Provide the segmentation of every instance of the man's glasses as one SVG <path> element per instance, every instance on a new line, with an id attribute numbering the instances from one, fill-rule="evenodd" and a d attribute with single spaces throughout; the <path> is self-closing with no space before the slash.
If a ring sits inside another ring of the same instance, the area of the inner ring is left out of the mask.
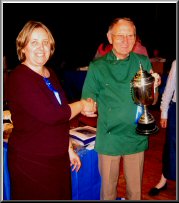
<path id="1" fill-rule="evenodd" d="M 112 34 L 116 40 L 121 41 L 122 41 L 126 38 L 129 40 L 134 40 L 135 39 L 135 35 L 133 34 L 129 35 L 117 34 L 119 35 Z"/>

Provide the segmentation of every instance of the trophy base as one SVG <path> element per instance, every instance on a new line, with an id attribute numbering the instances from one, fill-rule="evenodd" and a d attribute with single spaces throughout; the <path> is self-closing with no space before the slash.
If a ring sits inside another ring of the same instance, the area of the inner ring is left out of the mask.
<path id="1" fill-rule="evenodd" d="M 136 129 L 136 133 L 140 135 L 145 135 L 143 136 L 148 135 L 156 134 L 157 133 L 159 129 L 155 124 L 155 121 L 154 123 L 146 124 L 142 124 L 138 123 L 138 125 Z"/>

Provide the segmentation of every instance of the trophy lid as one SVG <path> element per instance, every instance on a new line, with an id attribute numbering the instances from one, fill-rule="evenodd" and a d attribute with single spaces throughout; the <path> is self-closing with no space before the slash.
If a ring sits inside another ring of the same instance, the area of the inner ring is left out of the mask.
<path id="1" fill-rule="evenodd" d="M 139 65 L 140 69 L 136 74 L 133 80 L 136 82 L 146 81 L 144 82 L 146 83 L 150 83 L 155 81 L 153 80 L 155 80 L 153 76 L 145 70 L 144 70 L 142 65 L 139 61 Z"/>

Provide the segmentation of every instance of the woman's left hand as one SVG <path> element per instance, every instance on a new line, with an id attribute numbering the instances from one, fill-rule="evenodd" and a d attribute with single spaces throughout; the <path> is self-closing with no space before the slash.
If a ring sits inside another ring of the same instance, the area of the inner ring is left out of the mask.
<path id="1" fill-rule="evenodd" d="M 81 162 L 79 157 L 75 151 L 71 148 L 69 150 L 70 163 L 71 162 L 70 166 L 73 166 L 72 171 L 76 170 L 76 172 L 78 172 L 81 166 Z"/>

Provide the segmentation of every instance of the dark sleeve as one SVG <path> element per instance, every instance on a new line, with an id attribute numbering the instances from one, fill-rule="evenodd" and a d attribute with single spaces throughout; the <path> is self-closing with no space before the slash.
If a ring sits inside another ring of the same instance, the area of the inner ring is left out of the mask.
<path id="1" fill-rule="evenodd" d="M 11 107 L 19 108 L 36 119 L 42 122 L 54 125 L 59 123 L 68 121 L 71 115 L 71 110 L 64 98 L 62 98 L 64 102 L 60 105 L 57 100 L 52 91 L 49 90 L 43 82 L 42 78 L 33 78 L 32 75 L 29 75 L 23 72 L 15 72 L 10 75 L 9 84 L 9 92 L 8 97 L 9 103 Z"/>

